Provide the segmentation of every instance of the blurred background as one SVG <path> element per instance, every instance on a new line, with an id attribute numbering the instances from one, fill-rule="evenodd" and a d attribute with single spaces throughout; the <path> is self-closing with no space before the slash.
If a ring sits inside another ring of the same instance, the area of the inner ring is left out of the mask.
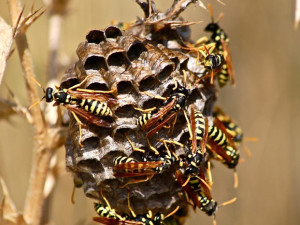
<path id="1" fill-rule="evenodd" d="M 237 202 L 219 209 L 216 216 L 218 225 L 237 224 L 241 225 L 256 224 L 300 224 L 300 149 L 298 140 L 300 120 L 300 56 L 300 29 L 294 31 L 294 1 L 279 1 L 225 0 L 226 7 L 216 1 L 212 2 L 216 19 L 221 11 L 225 15 L 220 24 L 229 36 L 237 84 L 235 88 L 228 85 L 219 91 L 217 104 L 241 126 L 246 137 L 257 137 L 260 141 L 243 143 L 252 151 L 252 158 L 247 158 L 245 152 L 241 151 L 243 161 L 237 168 L 240 183 L 238 189 L 233 188 L 233 172 L 216 163 L 213 172 L 214 184 L 212 194 L 220 204 L 234 197 L 238 198 Z M 133 0 L 70 0 L 70 7 L 63 20 L 60 44 L 59 60 L 69 62 L 75 61 L 77 57 L 75 52 L 78 44 L 84 40 L 87 32 L 94 28 L 104 28 L 110 24 L 111 20 L 122 21 L 130 21 L 143 16 L 143 12 Z M 4 177 L 17 208 L 21 211 L 24 204 L 32 160 L 32 129 L 22 117 L 14 116 L 8 121 L 0 121 L 0 174 Z M 75 198 L 76 204 L 72 205 L 70 199 L 73 186 L 72 177 L 68 173 L 60 177 L 54 191 L 50 211 L 51 224 L 95 224 L 90 219 L 97 214 L 93 210 L 92 201 L 84 196 L 82 189 L 77 190 Z M 45 86 L 48 60 L 48 33 L 49 21 L 46 13 L 30 27 L 27 35 L 38 80 Z M 16 51 L 8 61 L 4 81 L 26 107 L 28 103 L 18 56 Z M 193 41 L 206 34 L 202 31 L 210 21 L 209 13 L 198 6 L 190 6 L 182 15 L 186 20 L 203 22 L 191 27 Z M 212 224 L 212 219 L 198 209 L 197 213 L 192 212 L 186 224 Z M 0 15 L 11 24 L 6 1 L 0 0 Z M 156 0 L 158 9 L 164 10 L 171 5 L 172 0 Z M 32 0 L 24 1 L 26 15 L 32 4 Z M 64 147 L 58 151 L 60 161 L 64 162 Z M 7 90 L 3 84 L 1 90 L 1 97 L 7 97 Z M 35 8 L 43 6 L 43 2 L 36 0 Z"/>

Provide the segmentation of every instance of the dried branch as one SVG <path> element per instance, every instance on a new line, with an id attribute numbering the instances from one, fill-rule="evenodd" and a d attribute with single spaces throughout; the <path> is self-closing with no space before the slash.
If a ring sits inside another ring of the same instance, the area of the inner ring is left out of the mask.
<path id="1" fill-rule="evenodd" d="M 24 217 L 27 223 L 35 225 L 38 225 L 41 217 L 42 209 L 44 198 L 43 192 L 46 178 L 49 167 L 50 161 L 55 149 L 62 144 L 62 140 L 59 129 L 49 130 L 40 107 L 32 107 L 31 113 L 33 120 L 33 124 L 35 140 L 36 142 L 34 151 L 33 162 L 27 195 L 24 210 Z M 23 20 L 19 19 L 22 12 L 19 0 L 8 0 L 9 10 L 11 14 L 12 22 L 18 26 L 20 20 L 21 27 L 23 32 L 16 32 L 15 39 L 24 76 L 30 104 L 36 103 L 39 99 L 36 84 L 30 79 L 35 77 L 32 60 L 26 36 L 24 32 L 44 11 L 37 15 L 38 10 L 32 13 Z"/>

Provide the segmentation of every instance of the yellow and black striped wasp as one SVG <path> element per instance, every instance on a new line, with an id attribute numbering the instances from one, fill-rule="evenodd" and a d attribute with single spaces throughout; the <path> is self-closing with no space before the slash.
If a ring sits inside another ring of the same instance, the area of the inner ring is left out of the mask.
<path id="1" fill-rule="evenodd" d="M 128 207 L 130 211 L 131 216 L 125 215 L 121 216 L 115 212 L 115 210 L 111 208 L 107 200 L 105 199 L 107 205 L 105 206 L 99 203 L 95 203 L 95 209 L 99 216 L 101 217 L 94 217 L 93 220 L 97 222 L 101 223 L 105 225 L 160 225 L 164 224 L 163 221 L 174 214 L 178 211 L 179 207 L 177 207 L 170 213 L 166 216 L 158 211 L 154 216 L 151 210 L 149 210 L 147 214 L 141 215 L 136 215 L 134 211 L 132 209 L 130 205 L 129 199 L 129 195 L 128 198 Z"/>
<path id="2" fill-rule="evenodd" d="M 111 95 L 114 91 L 105 91 L 85 89 L 78 88 L 91 76 L 87 76 L 83 81 L 67 89 L 64 89 L 59 86 L 55 86 L 55 90 L 51 87 L 46 88 L 46 90 L 35 80 L 33 79 L 42 89 L 45 94 L 41 100 L 34 104 L 30 106 L 30 108 L 42 101 L 44 98 L 48 104 L 49 103 L 54 102 L 53 106 L 57 106 L 61 105 L 70 111 L 79 125 L 79 133 L 80 131 L 79 143 L 82 147 L 81 138 L 81 129 L 82 123 L 78 117 L 79 116 L 85 119 L 91 123 L 98 126 L 107 128 L 111 128 L 111 119 L 113 115 L 111 108 L 117 104 L 117 100 Z"/>
<path id="3" fill-rule="evenodd" d="M 199 170 L 199 172 L 198 176 L 194 176 L 187 180 L 185 176 L 180 170 L 176 170 L 176 177 L 177 181 L 181 186 L 183 190 L 187 193 L 187 196 L 193 203 L 194 208 L 199 208 L 208 215 L 213 215 L 216 211 L 217 207 L 217 203 L 212 197 L 210 192 L 209 187 L 205 180 L 204 174 L 203 174 L 202 170 Z"/>
<path id="4" fill-rule="evenodd" d="M 185 114 L 188 125 L 190 136 L 190 143 L 188 144 L 188 148 L 186 152 L 186 157 L 185 161 L 187 165 L 187 168 L 185 168 L 185 175 L 191 176 L 195 176 L 199 173 L 200 165 L 203 161 L 205 152 L 207 136 L 208 136 L 208 122 L 207 118 L 204 117 L 201 112 L 197 110 L 195 112 L 193 106 L 191 109 L 190 119 L 191 117 L 191 121 L 190 123 L 188 118 L 186 114 Z"/>
<path id="5" fill-rule="evenodd" d="M 164 100 L 163 105 L 164 106 L 157 110 L 157 112 L 151 113 L 145 113 L 137 119 L 137 124 L 140 125 L 143 131 L 147 131 L 146 136 L 149 137 L 154 134 L 158 131 L 163 127 L 171 120 L 176 116 L 177 112 L 185 107 L 186 100 L 188 96 L 189 92 L 185 87 L 181 87 L 175 86 L 172 90 L 171 96 L 167 98 L 161 97 L 154 97 L 159 99 Z"/>
<path id="6" fill-rule="evenodd" d="M 212 22 L 207 25 L 204 30 L 212 33 L 210 39 L 210 41 L 216 43 L 216 50 L 217 50 L 219 54 L 223 55 L 225 62 L 222 66 L 220 71 L 217 75 L 219 86 L 222 87 L 226 85 L 229 79 L 230 79 L 232 85 L 235 85 L 235 77 L 232 62 L 230 51 L 229 46 L 228 48 L 229 39 L 227 35 L 224 31 L 218 24 L 219 19 L 215 22 L 214 23 L 213 12 L 211 5 L 209 3 L 209 8 L 212 21 Z"/>

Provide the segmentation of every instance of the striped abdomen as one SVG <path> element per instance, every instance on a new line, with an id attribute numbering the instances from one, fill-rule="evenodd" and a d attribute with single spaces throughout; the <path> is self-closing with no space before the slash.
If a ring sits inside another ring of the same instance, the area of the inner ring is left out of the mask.
<path id="1" fill-rule="evenodd" d="M 217 127 L 213 125 L 211 126 L 209 126 L 208 136 L 218 145 L 222 147 L 226 146 L 227 144 L 228 146 L 227 138 L 225 134 Z"/>
<path id="2" fill-rule="evenodd" d="M 99 216 L 109 218 L 118 219 L 120 216 L 116 214 L 115 210 L 113 209 L 111 209 L 107 206 L 105 206 L 99 203 L 94 203 L 94 206 L 95 210 Z"/>
<path id="3" fill-rule="evenodd" d="M 142 127 L 146 124 L 151 117 L 152 115 L 152 113 L 144 113 L 144 114 L 138 117 L 137 121 L 137 125 L 140 125 Z"/>
<path id="4" fill-rule="evenodd" d="M 99 101 L 90 99 L 82 99 L 82 100 L 79 104 L 80 107 L 86 111 L 92 113 L 93 115 L 102 116 L 111 116 L 113 115 L 111 110 L 106 103 L 103 103 Z"/>
<path id="5" fill-rule="evenodd" d="M 229 80 L 229 76 L 227 64 L 226 63 L 222 65 L 221 70 L 222 71 L 218 72 L 217 76 L 219 85 L 221 87 L 225 86 Z"/>
<path id="6" fill-rule="evenodd" d="M 195 111 L 195 121 L 196 133 L 196 137 L 197 141 L 201 141 L 203 138 L 205 131 L 205 119 L 203 115 L 200 111 Z"/>
<path id="7" fill-rule="evenodd" d="M 122 164 L 131 163 L 135 163 L 138 161 L 133 158 L 128 157 L 124 156 L 117 156 L 119 157 L 115 157 L 113 160 L 114 167 L 115 166 Z"/>

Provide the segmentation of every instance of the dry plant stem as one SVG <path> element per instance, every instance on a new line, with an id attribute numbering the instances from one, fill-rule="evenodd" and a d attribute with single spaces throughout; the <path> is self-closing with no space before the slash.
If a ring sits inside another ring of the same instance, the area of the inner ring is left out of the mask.
<path id="1" fill-rule="evenodd" d="M 61 19 L 62 19 L 60 14 L 52 14 L 49 22 L 50 23 L 49 30 L 49 49 L 50 53 L 49 64 L 49 75 L 48 80 L 56 79 L 57 78 L 58 68 L 57 58 L 59 43 L 61 31 Z"/>
<path id="2" fill-rule="evenodd" d="M 35 139 L 34 154 L 31 173 L 24 210 L 24 218 L 28 224 L 38 225 L 40 219 L 43 201 L 44 199 L 43 194 L 44 186 L 50 161 L 53 154 L 53 150 L 50 146 L 50 142 L 47 141 L 48 135 L 48 130 L 40 107 L 33 107 L 31 112 L 32 114 Z M 23 32 L 15 37 L 25 81 L 30 104 L 32 104 L 39 100 L 36 84 L 31 79 L 31 77 L 35 77 L 31 56 L 28 45 L 26 36 Z M 8 0 L 9 8 L 13 24 L 16 24 L 21 11 L 20 2 L 17 0 Z"/>

